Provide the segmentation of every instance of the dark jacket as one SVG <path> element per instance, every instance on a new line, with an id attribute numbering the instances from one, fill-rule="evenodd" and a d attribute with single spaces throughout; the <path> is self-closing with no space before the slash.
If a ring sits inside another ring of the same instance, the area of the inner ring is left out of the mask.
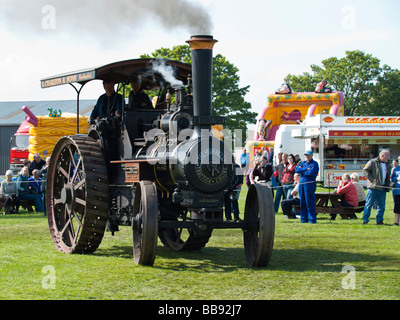
<path id="1" fill-rule="evenodd" d="M 150 99 L 147 95 L 143 90 L 141 90 L 135 95 L 133 91 L 130 93 L 129 98 L 128 110 L 153 109 L 153 105 Z"/>
<path id="2" fill-rule="evenodd" d="M 41 170 L 46 163 L 45 161 L 41 159 L 42 160 L 38 163 L 35 161 L 32 162 L 29 168 L 29 172 L 31 176 L 33 171 L 34 170 Z"/>
<path id="3" fill-rule="evenodd" d="M 119 93 L 114 93 L 111 97 L 107 97 L 107 95 L 103 94 L 98 100 L 91 114 L 90 118 L 93 119 L 101 118 L 106 118 L 110 116 L 114 117 L 116 109 L 122 113 L 122 109 L 123 99 L 122 95 L 118 94 Z"/>
<path id="4" fill-rule="evenodd" d="M 21 174 L 19 176 L 18 174 L 17 181 L 18 193 L 20 196 L 23 195 L 29 194 L 31 193 L 28 179 L 30 178 L 25 176 Z"/>
<path id="5" fill-rule="evenodd" d="M 229 189 L 230 190 L 235 190 L 241 186 L 243 185 L 244 175 L 243 176 L 243 171 L 239 165 L 235 163 L 235 171 L 230 184 Z"/>
<path id="6" fill-rule="evenodd" d="M 273 173 L 272 167 L 270 164 L 266 164 L 266 165 L 262 167 L 259 164 L 258 166 L 254 168 L 253 173 L 252 173 L 254 177 L 259 177 L 259 181 L 270 181 L 271 177 Z"/>
<path id="7" fill-rule="evenodd" d="M 366 165 L 363 170 L 363 173 L 367 179 L 367 188 L 369 188 L 377 190 L 382 190 L 382 187 L 389 187 L 390 183 L 390 177 L 391 171 L 389 162 L 385 163 L 386 167 L 386 175 L 385 182 L 383 185 L 382 169 L 381 162 L 378 156 L 377 158 L 370 160 Z M 387 192 L 390 189 L 386 189 Z"/>

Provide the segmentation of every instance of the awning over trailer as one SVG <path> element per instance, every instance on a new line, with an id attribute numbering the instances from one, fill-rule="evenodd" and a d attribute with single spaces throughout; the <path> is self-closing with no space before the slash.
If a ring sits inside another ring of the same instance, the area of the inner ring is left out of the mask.
<path id="1" fill-rule="evenodd" d="M 191 66 L 177 61 L 154 59 L 133 59 L 114 63 L 107 65 L 63 74 L 47 78 L 41 80 L 41 88 L 48 88 L 68 84 L 78 83 L 82 85 L 94 79 L 103 80 L 110 79 L 118 83 L 128 83 L 132 77 L 141 75 L 145 89 L 150 89 L 155 86 L 161 81 L 166 81 L 161 75 L 161 73 L 153 68 L 154 62 L 159 66 L 165 66 L 165 68 L 172 68 L 174 77 L 178 80 L 185 82 L 188 76 L 191 72 Z"/>

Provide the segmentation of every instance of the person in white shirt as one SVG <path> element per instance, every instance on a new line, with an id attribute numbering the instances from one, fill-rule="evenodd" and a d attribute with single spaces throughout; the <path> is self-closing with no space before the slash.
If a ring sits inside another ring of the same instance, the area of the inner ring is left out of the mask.
<path id="1" fill-rule="evenodd" d="M 357 189 L 358 201 L 358 206 L 364 206 L 365 204 L 366 198 L 366 194 L 363 187 L 362 186 L 359 182 L 359 175 L 356 173 L 354 173 L 350 175 L 351 179 L 351 181 L 356 188 Z"/>

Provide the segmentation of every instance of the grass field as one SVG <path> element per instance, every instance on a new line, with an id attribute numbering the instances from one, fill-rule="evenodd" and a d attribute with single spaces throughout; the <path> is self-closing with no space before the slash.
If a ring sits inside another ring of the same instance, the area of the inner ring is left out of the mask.
<path id="1" fill-rule="evenodd" d="M 298 220 L 284 220 L 281 211 L 276 217 L 276 232 L 274 250 L 269 266 L 261 269 L 248 268 L 244 256 L 242 232 L 237 230 L 216 230 L 206 248 L 194 253 L 175 253 L 163 248 L 160 242 L 154 267 L 135 266 L 132 257 L 132 230 L 125 226 L 113 237 L 108 232 L 96 253 L 92 255 L 68 255 L 58 252 L 51 241 L 46 219 L 43 215 L 28 213 L 20 215 L 0 216 L 0 300 L 51 300 L 100 299 L 125 300 L 137 299 L 146 300 L 238 300 L 342 299 L 346 300 L 381 299 L 400 299 L 400 261 L 399 242 L 400 228 L 393 226 L 393 201 L 388 193 L 384 226 L 377 226 L 372 219 L 369 225 L 363 226 L 361 219 L 346 221 L 339 218 L 331 222 L 327 216 L 320 216 L 317 225 L 300 224 Z M 241 195 L 240 206 L 243 210 L 245 195 L 245 190 Z M 343 273 L 343 267 L 350 272 Z"/>

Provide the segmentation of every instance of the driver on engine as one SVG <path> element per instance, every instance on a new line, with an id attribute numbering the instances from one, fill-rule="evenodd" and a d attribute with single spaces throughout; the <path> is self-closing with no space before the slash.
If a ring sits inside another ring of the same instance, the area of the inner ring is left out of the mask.
<path id="1" fill-rule="evenodd" d="M 121 118 L 122 112 L 123 96 L 115 92 L 115 81 L 109 79 L 103 80 L 103 85 L 105 92 L 98 100 L 93 110 L 89 119 L 89 123 L 96 119 L 99 119 L 117 116 L 115 117 Z"/>

